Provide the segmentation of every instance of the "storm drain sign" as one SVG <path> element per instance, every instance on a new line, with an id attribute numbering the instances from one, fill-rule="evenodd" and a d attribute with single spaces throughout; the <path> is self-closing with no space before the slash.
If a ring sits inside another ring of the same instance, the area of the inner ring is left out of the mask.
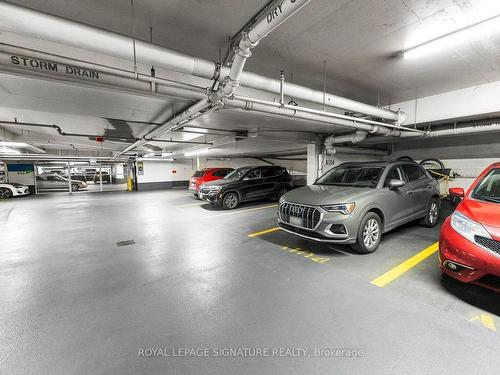
<path id="1" fill-rule="evenodd" d="M 116 242 L 116 245 L 119 247 L 131 245 L 136 243 L 135 242 L 134 240 L 124 240 L 126 241 L 122 241 Z"/>

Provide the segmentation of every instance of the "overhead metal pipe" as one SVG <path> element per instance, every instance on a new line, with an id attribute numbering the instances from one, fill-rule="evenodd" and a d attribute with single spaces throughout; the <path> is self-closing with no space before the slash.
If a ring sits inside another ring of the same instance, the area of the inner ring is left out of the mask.
<path id="1" fill-rule="evenodd" d="M 227 102 L 231 104 L 237 103 L 236 107 L 241 108 L 242 102 L 255 103 L 261 104 L 265 106 L 279 108 L 284 108 L 296 112 L 296 113 L 301 112 L 323 116 L 326 116 L 331 118 L 340 119 L 336 123 L 337 125 L 351 127 L 353 123 L 370 124 L 375 126 L 364 127 L 361 125 L 364 129 L 375 134 L 379 132 L 380 127 L 395 129 L 400 129 L 403 131 L 408 131 L 418 133 L 425 133 L 424 131 L 417 129 L 404 127 L 388 123 L 350 116 L 308 108 L 306 107 L 290 105 L 286 104 L 282 105 L 276 102 L 268 101 L 250 97 L 238 95 L 233 95 L 234 101 Z"/>
<path id="2" fill-rule="evenodd" d="M 413 131 L 416 129 L 404 128 L 400 126 L 378 122 L 377 125 L 359 122 L 357 118 L 353 118 L 349 120 L 343 118 L 339 118 L 338 115 L 333 113 L 306 109 L 302 107 L 290 106 L 281 106 L 279 103 L 247 98 L 249 100 L 235 99 L 228 99 L 224 101 L 229 106 L 248 111 L 257 112 L 307 120 L 324 123 L 354 129 L 366 131 L 370 133 L 374 133 L 386 135 L 390 134 L 393 130 L 408 131 Z"/>
<path id="3" fill-rule="evenodd" d="M 354 144 L 357 143 L 364 141 L 367 137 L 368 133 L 365 131 L 356 131 L 355 133 L 341 136 L 334 136 L 332 140 L 332 144 L 337 144 L 349 142 Z"/>
<path id="4" fill-rule="evenodd" d="M 424 133 L 424 134 L 401 132 L 395 131 L 388 134 L 388 136 L 380 137 L 368 137 L 363 143 L 371 144 L 392 142 L 400 140 L 428 138 L 451 136 L 470 135 L 483 133 L 496 132 L 500 132 L 500 123 L 495 123 L 491 124 L 481 124 L 459 128 L 436 130 L 432 130 Z"/>
<path id="5" fill-rule="evenodd" d="M 335 135 L 331 135 L 324 139 L 324 144 L 326 152 L 330 154 L 334 154 L 338 151 L 339 147 L 333 146 L 336 144 L 348 142 L 354 143 L 358 143 L 367 138 L 368 132 L 359 130 L 352 134 L 341 136 L 336 137 Z"/>
<path id="6" fill-rule="evenodd" d="M 388 151 L 384 150 L 373 149 L 355 148 L 349 147 L 335 146 L 332 151 L 331 154 L 350 154 L 367 155 L 386 156 L 390 154 Z"/>
<path id="7" fill-rule="evenodd" d="M 131 150 L 144 144 L 149 140 L 156 138 L 169 131 L 174 131 L 195 118 L 200 116 L 208 111 L 212 111 L 224 105 L 221 99 L 232 96 L 235 90 L 239 85 L 240 79 L 246 60 L 251 54 L 250 49 L 256 46 L 262 38 L 263 38 L 282 23 L 311 0 L 280 0 L 275 2 L 276 6 L 270 17 L 262 18 L 253 25 L 248 32 L 244 33 L 234 57 L 230 70 L 222 85 L 220 92 L 214 92 L 201 99 L 180 114 L 175 116 L 169 120 L 163 125 L 144 136 L 142 140 L 137 141 L 118 153 L 117 156 Z M 138 44 L 134 41 L 135 49 Z M 134 62 L 136 57 L 134 54 Z"/>
<path id="8" fill-rule="evenodd" d="M 38 59 L 59 64 L 57 77 L 61 76 L 65 79 L 74 80 L 78 77 L 68 77 L 64 73 L 66 66 L 95 70 L 99 75 L 99 82 L 93 82 L 83 79 L 77 80 L 89 85 L 96 84 L 101 86 L 106 83 L 116 88 L 123 88 L 128 91 L 139 91 L 144 94 L 158 96 L 165 95 L 169 97 L 173 96 L 200 100 L 206 97 L 205 90 L 194 86 L 177 83 L 171 81 L 139 74 L 136 78 L 132 72 L 103 65 L 90 63 L 85 61 L 72 59 L 39 51 L 6 44 L 0 44 L 0 65 L 9 64 L 13 53 L 20 58 L 21 56 Z M 235 99 L 246 102 L 259 103 L 264 105 L 261 110 L 267 108 L 267 113 L 271 112 L 275 114 L 297 117 L 314 121 L 319 118 L 324 119 L 325 116 L 337 119 L 340 121 L 326 121 L 329 123 L 352 128 L 354 124 L 362 123 L 376 126 L 354 126 L 371 132 L 379 133 L 378 125 L 385 128 L 402 129 L 401 127 L 386 123 L 303 107 L 289 105 L 238 95 L 232 95 Z M 30 73 L 46 76 L 53 79 L 55 77 L 53 72 L 45 74 L 28 69 Z M 150 92 L 150 82 L 157 82 L 155 95 Z M 267 107 L 283 107 L 289 111 L 277 111 Z M 420 132 L 424 131 L 411 128 L 404 128 L 405 131 Z M 242 107 L 241 101 L 236 107 Z M 226 102 L 234 105 L 235 101 Z M 321 116 L 310 116 L 307 113 Z M 258 110 L 255 104 L 253 110 Z"/>
<path id="9" fill-rule="evenodd" d="M 141 139 L 135 142 L 119 152 L 114 156 L 116 157 L 143 145 L 149 141 L 153 141 L 153 138 L 158 137 L 168 131 L 174 131 L 186 123 L 206 112 L 208 110 L 213 108 L 207 96 L 185 110 L 178 114 L 173 116 L 162 125 L 147 134 Z"/>
<path id="10" fill-rule="evenodd" d="M 168 70 L 196 76 L 211 80 L 219 76 L 224 77 L 230 75 L 230 68 L 222 67 L 219 71 L 216 63 L 141 41 L 130 37 L 41 12 L 2 1 L 0 1 L 0 30 L 26 35 L 39 39 L 47 40 L 127 60 L 134 61 L 134 50 L 137 63 L 164 68 Z M 365 114 L 391 121 L 401 122 L 405 114 L 380 108 L 337 96 L 291 83 L 284 83 L 284 94 L 298 99 L 334 107 L 353 112 Z M 256 74 L 242 71 L 239 79 L 244 86 L 273 93 L 280 94 L 281 81 Z M 268 29 L 264 22 L 257 26 L 248 34 L 251 41 L 259 40 L 274 28 Z M 298 0 L 286 0 L 281 4 L 290 3 L 306 3 Z M 277 21 L 271 23 L 279 25 L 282 17 L 278 17 Z M 237 64 L 234 69 L 234 73 L 238 73 Z M 294 10 L 295 7 L 286 8 Z"/>
<path id="11" fill-rule="evenodd" d="M 0 65 L 5 72 L 22 73 L 28 72 L 33 75 L 51 79 L 57 79 L 66 81 L 83 83 L 88 85 L 107 86 L 113 86 L 133 92 L 147 93 L 159 97 L 166 96 L 194 100 L 198 100 L 206 95 L 206 88 L 189 84 L 181 83 L 166 79 L 139 74 L 126 70 L 101 64 L 97 64 L 82 60 L 65 57 L 58 55 L 8 44 L 0 43 Z M 96 79 L 90 79 L 71 72 L 76 72 L 75 67 L 80 72 L 86 71 L 86 75 L 91 75 Z M 151 83 L 158 83 L 156 91 L 151 93 Z"/>
<path id="12" fill-rule="evenodd" d="M 280 25 L 291 16 L 307 4 L 311 0 L 277 0 L 272 5 L 268 13 L 253 24 L 249 30 L 243 33 L 233 59 L 229 73 L 225 79 L 222 88 L 222 94 L 226 97 L 230 97 L 239 85 L 246 60 L 251 56 L 251 49 L 255 47 L 261 40 Z"/>
<path id="13" fill-rule="evenodd" d="M 150 141 L 154 142 L 167 143 L 186 144 L 206 145 L 213 145 L 213 142 L 209 142 L 193 141 L 180 141 L 169 139 L 171 140 L 155 139 Z"/>

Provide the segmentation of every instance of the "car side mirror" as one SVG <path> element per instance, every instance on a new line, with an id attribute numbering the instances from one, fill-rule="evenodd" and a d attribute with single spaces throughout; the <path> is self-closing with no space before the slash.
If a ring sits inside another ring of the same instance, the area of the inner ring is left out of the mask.
<path id="1" fill-rule="evenodd" d="M 464 189 L 459 187 L 454 187 L 449 189 L 449 193 L 451 196 L 463 198 L 465 194 Z"/>
<path id="2" fill-rule="evenodd" d="M 405 182 L 403 180 L 397 179 L 391 179 L 389 182 L 389 187 L 392 191 L 393 190 L 400 188 L 405 185 Z"/>

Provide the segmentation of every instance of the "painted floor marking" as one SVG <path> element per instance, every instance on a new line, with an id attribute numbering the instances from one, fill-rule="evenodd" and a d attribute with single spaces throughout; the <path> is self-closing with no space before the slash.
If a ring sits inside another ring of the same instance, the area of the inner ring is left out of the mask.
<path id="1" fill-rule="evenodd" d="M 247 209 L 239 210 L 235 211 L 227 212 L 216 214 L 206 216 L 206 218 L 211 218 L 215 217 L 226 216 L 235 214 L 248 212 L 277 207 L 277 204 L 272 204 L 274 205 L 270 205 L 258 207 Z"/>
<path id="2" fill-rule="evenodd" d="M 480 321 L 484 327 L 493 331 L 496 332 L 496 328 L 495 323 L 493 319 L 490 315 L 484 314 L 480 314 L 468 320 L 471 322 L 478 321 Z"/>
<path id="3" fill-rule="evenodd" d="M 198 203 L 193 203 L 185 204 L 175 205 L 175 207 L 185 207 L 200 206 L 206 203 L 207 202 L 196 202 Z"/>
<path id="4" fill-rule="evenodd" d="M 300 249 L 301 248 L 290 248 L 286 246 L 283 246 L 282 249 L 283 250 L 293 254 L 302 256 L 305 258 L 320 264 L 327 262 L 331 259 L 327 257 L 321 257 L 309 251 Z"/>
<path id="5" fill-rule="evenodd" d="M 370 282 L 373 284 L 380 287 L 383 287 L 390 283 L 408 271 L 427 258 L 435 253 L 438 249 L 439 244 L 440 243 L 436 242 L 412 257 L 373 280 Z"/>
<path id="6" fill-rule="evenodd" d="M 273 227 L 275 228 L 272 228 L 265 230 L 249 234 L 248 233 L 248 237 L 255 237 L 269 233 L 271 233 L 279 230 L 282 228 L 277 227 Z"/>

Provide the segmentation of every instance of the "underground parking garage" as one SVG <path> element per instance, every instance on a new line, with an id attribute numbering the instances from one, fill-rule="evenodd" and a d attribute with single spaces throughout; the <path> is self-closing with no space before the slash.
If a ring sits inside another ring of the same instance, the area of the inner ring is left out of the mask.
<path id="1" fill-rule="evenodd" d="M 240 1 L 44 1 L 0 1 L 0 320 L 0 374 L 355 374 L 499 373 L 500 312 L 500 3 L 489 1 L 264 0 Z"/>

